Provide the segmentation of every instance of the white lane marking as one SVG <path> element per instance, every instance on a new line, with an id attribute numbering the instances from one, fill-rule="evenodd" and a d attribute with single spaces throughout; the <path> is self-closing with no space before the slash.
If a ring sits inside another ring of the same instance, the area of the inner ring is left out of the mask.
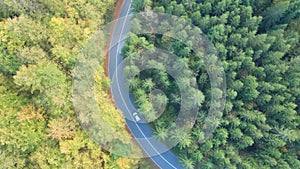
<path id="1" fill-rule="evenodd" d="M 157 150 L 151 143 L 144 134 L 140 128 L 135 121 L 134 123 L 137 127 L 146 140 L 157 154 L 166 162 L 171 166 L 176 169 L 178 169 L 174 166 L 160 154 Z M 116 68 L 115 73 L 117 82 L 118 90 L 121 96 L 121 98 L 123 102 L 124 103 L 127 110 L 132 118 L 133 118 L 126 103 L 125 102 L 125 101 L 121 92 L 118 80 L 117 71 L 117 61 L 118 61 L 117 57 L 118 53 L 119 52 L 117 52 L 115 58 L 116 56 Z M 132 1 L 133 0 L 130 0 L 130 4 L 126 14 L 125 18 L 120 34 L 118 42 L 117 51 L 118 51 L 119 51 L 121 38 L 122 36 L 123 31 L 125 27 L 125 22 L 126 24 L 127 17 L 129 13 Z M 146 150 L 144 151 L 149 155 Z M 153 161 L 159 166 L 154 160 Z"/>

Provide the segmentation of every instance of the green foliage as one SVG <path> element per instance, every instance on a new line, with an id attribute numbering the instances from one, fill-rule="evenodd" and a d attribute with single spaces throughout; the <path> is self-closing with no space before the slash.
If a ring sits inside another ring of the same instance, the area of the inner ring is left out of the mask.
<path id="1" fill-rule="evenodd" d="M 152 3 L 152 1 L 150 0 L 135 0 L 134 2 L 133 0 L 132 7 L 135 11 L 142 11 L 151 7 Z"/>
<path id="2" fill-rule="evenodd" d="M 30 65 L 27 67 L 22 65 L 14 78 L 15 83 L 21 87 L 20 90 L 30 92 L 31 94 L 38 93 L 41 97 L 39 102 L 47 102 L 47 100 L 51 101 L 50 105 L 61 106 L 66 106 L 65 99 L 66 99 L 67 91 L 66 92 L 67 86 L 66 75 L 58 69 L 56 65 L 48 62 L 49 63 L 43 63 L 39 65 Z"/>
<path id="3" fill-rule="evenodd" d="M 299 168 L 299 111 L 299 83 L 299 18 L 299 1 L 293 0 L 272 1 L 268 0 L 259 1 L 251 0 L 234 0 L 182 1 L 169 0 L 165 1 L 154 1 L 152 7 L 155 11 L 164 12 L 186 18 L 201 29 L 214 44 L 226 72 L 227 90 L 227 98 L 223 117 L 211 139 L 203 143 L 197 141 L 205 136 L 202 129 L 204 118 L 209 109 L 212 90 L 209 83 L 209 77 L 203 64 L 185 44 L 173 40 L 162 35 L 141 35 L 128 39 L 122 51 L 124 57 L 130 57 L 133 61 L 135 56 L 138 56 L 141 49 L 155 47 L 165 49 L 181 58 L 183 63 L 190 68 L 197 76 L 197 83 L 202 95 L 199 100 L 202 106 L 199 112 L 199 116 L 191 134 L 187 134 L 185 139 L 181 133 L 172 133 L 173 137 L 177 137 L 183 140 L 174 149 L 175 153 L 179 155 L 183 164 L 191 168 Z M 154 88 L 161 88 L 167 97 L 168 103 L 164 113 L 157 121 L 153 122 L 153 131 L 162 142 L 168 139 L 168 134 L 166 129 L 172 125 L 171 119 L 175 120 L 180 108 L 180 96 L 178 92 L 178 88 L 173 79 L 160 71 L 148 70 L 143 72 L 132 81 L 129 86 L 138 107 L 142 109 L 146 107 L 150 108 L 148 93 Z M 186 84 L 191 80 L 182 77 L 179 83 Z M 175 35 L 181 37 L 186 37 L 187 35 L 184 30 Z M 173 64 L 176 69 L 181 70 L 180 64 Z M 130 70 L 138 72 L 135 67 Z M 152 62 L 155 66 L 160 64 Z M 183 27 L 179 23 L 177 27 Z"/>
<path id="4" fill-rule="evenodd" d="M 129 168 L 141 164 L 146 167 L 148 165 L 145 161 L 126 158 L 114 157 L 102 148 L 86 135 L 77 119 L 72 102 L 72 82 L 73 70 L 77 57 L 92 34 L 97 31 L 97 27 L 107 22 L 115 1 L 109 0 L 96 1 L 92 0 L 78 0 L 74 1 L 68 0 L 35 0 L 29 1 L 5 0 L 0 2 L 0 125 L 0 168 Z M 105 119 L 112 126 L 111 130 L 118 131 L 125 135 L 129 135 L 125 128 L 125 123 L 120 113 L 114 107 L 107 93 L 110 82 L 104 75 L 103 67 L 99 67 L 95 80 L 97 96 L 97 101 Z M 123 144 L 128 144 L 130 148 L 138 148 L 123 140 L 118 140 Z M 118 136 L 104 138 L 108 142 Z M 99 135 L 108 132 L 96 130 Z"/>
<path id="5" fill-rule="evenodd" d="M 47 34 L 45 26 L 40 23 L 22 15 L 21 17 L 6 20 L 0 23 L 0 29 L 1 35 L 0 44 L 0 48 L 2 52 L 0 54 L 0 71 L 8 75 L 15 74 L 21 65 L 24 64 L 24 60 L 18 57 L 20 51 L 25 47 L 32 47 L 38 45 L 42 45 L 46 38 L 47 38 L 46 34 Z"/>

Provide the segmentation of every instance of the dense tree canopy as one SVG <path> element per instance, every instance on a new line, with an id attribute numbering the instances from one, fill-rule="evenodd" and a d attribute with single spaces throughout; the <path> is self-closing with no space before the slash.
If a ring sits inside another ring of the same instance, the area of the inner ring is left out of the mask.
<path id="1" fill-rule="evenodd" d="M 180 62 L 172 64 L 173 69 L 181 71 L 180 80 L 176 81 L 164 71 L 153 69 L 143 71 L 129 82 L 129 89 L 142 115 L 149 121 L 154 133 L 162 143 L 170 138 L 182 141 L 172 150 L 187 168 L 267 168 L 300 169 L 300 133 L 299 129 L 300 101 L 300 11 L 300 0 L 146 0 L 133 0 L 132 5 L 135 12 L 152 9 L 156 11 L 175 15 L 185 19 L 200 28 L 213 44 L 225 70 L 227 87 L 225 108 L 220 122 L 210 118 L 206 119 L 212 126 L 205 126 L 204 122 L 210 107 L 212 95 L 217 96 L 223 93 L 211 87 L 209 73 L 199 56 L 188 46 L 192 41 L 180 42 L 166 36 L 152 34 L 132 35 L 128 38 L 122 51 L 122 55 L 134 62 L 144 48 L 161 48 L 178 56 Z M 33 0 L 27 1 L 5 0 L 0 2 L 0 168 L 151 168 L 144 161 L 116 156 L 101 148 L 83 130 L 76 116 L 72 102 L 72 80 L 75 64 L 82 49 L 100 25 L 110 21 L 115 0 Z M 100 136 L 109 131 L 120 131 L 122 135 L 127 135 L 124 120 L 112 103 L 107 92 L 109 81 L 105 76 L 102 64 L 95 74 L 96 100 L 103 117 L 112 127 L 102 126 L 92 129 Z M 199 90 L 188 89 L 186 94 L 190 95 L 188 104 L 200 106 L 196 122 L 190 133 L 184 133 L 179 130 L 168 132 L 173 125 L 181 105 L 180 86 L 187 88 L 192 83 L 197 84 Z M 175 35 L 185 39 L 194 37 L 188 34 L 184 25 L 179 24 L 174 28 L 181 30 Z M 204 131 L 210 129 L 214 126 L 218 126 L 212 136 L 202 142 L 206 136 Z M 140 71 L 137 66 L 125 67 L 125 73 L 135 73 Z M 90 124 L 90 118 L 83 114 L 79 114 L 82 124 Z M 114 141 L 119 135 L 110 135 L 110 137 L 99 137 L 108 143 Z M 163 70 L 164 64 L 153 60 L 148 63 Z M 138 20 L 133 19 L 134 28 L 141 29 Z M 196 77 L 196 81 L 185 77 L 192 72 Z M 182 71 L 188 66 L 193 72 Z M 122 144 L 130 144 L 124 140 L 117 140 Z M 216 58 L 212 56 L 207 60 L 212 62 Z M 152 90 L 158 88 L 164 93 Z M 117 151 L 128 151 L 126 148 Z"/>
<path id="2" fill-rule="evenodd" d="M 191 133 L 186 135 L 173 151 L 180 157 L 187 168 L 288 168 L 295 169 L 300 167 L 299 155 L 299 143 L 300 139 L 299 124 L 299 93 L 300 89 L 299 76 L 299 20 L 299 0 L 280 0 L 276 1 L 266 0 L 261 1 L 249 0 L 199 0 L 193 1 L 185 0 L 179 1 L 171 0 L 153 1 L 149 3 L 142 0 L 134 0 L 136 12 L 151 8 L 155 11 L 167 13 L 185 18 L 201 29 L 213 43 L 221 60 L 226 73 L 227 97 L 222 119 L 212 137 L 203 143 L 198 141 L 203 137 L 203 122 L 210 106 L 211 90 L 209 77 L 206 69 L 193 52 L 187 45 L 171 39 L 164 35 L 147 34 L 129 37 L 122 51 L 124 57 L 128 57 L 133 60 L 140 54 L 142 47 L 151 48 L 155 47 L 165 49 L 181 58 L 196 74 L 198 87 L 203 94 L 199 102 L 194 98 L 196 104 L 202 105 L 199 111 L 198 118 Z M 159 140 L 166 140 L 170 134 L 166 132 L 176 118 L 180 107 L 180 99 L 178 86 L 172 78 L 163 71 L 150 69 L 142 72 L 129 83 L 130 90 L 138 106 L 145 118 L 151 116 L 151 109 L 155 104 L 151 102 L 151 89 L 159 88 L 164 91 L 166 98 L 160 98 L 168 101 L 164 114 L 159 119 L 152 123 L 152 127 Z M 186 84 L 191 80 L 183 77 L 179 83 Z M 140 28 L 138 20 L 133 20 L 134 28 Z M 183 133 L 171 133 L 175 137 L 181 137 Z M 175 36 L 186 36 L 184 30 Z M 150 64 L 160 65 L 154 61 Z"/>
<path id="3" fill-rule="evenodd" d="M 139 165 L 147 168 L 148 164 L 140 160 L 116 156 L 103 149 L 86 134 L 77 118 L 72 101 L 72 79 L 74 71 L 74 66 L 83 47 L 91 36 L 96 32 L 98 27 L 106 22 L 109 22 L 115 2 L 114 0 L 104 0 L 100 1 L 90 0 L 51 0 L 11 1 L 0 1 L 0 125 L 0 168 L 131 168 L 135 168 Z M 130 135 L 125 129 L 124 120 L 111 101 L 107 93 L 109 81 L 104 74 L 102 65 L 96 73 L 95 78 L 97 101 L 105 119 L 113 126 L 111 130 L 118 131 L 125 135 Z M 108 143 L 119 136 L 107 137 L 102 136 Z M 106 131 L 98 130 L 99 135 L 104 135 Z M 123 144 L 129 144 L 124 140 L 119 140 Z"/>

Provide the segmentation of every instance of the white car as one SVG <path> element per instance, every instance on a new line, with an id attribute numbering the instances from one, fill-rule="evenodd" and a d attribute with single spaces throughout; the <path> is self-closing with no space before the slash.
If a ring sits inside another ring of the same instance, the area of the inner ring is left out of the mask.
<path id="1" fill-rule="evenodd" d="M 141 120 L 136 111 L 135 113 L 134 111 L 133 115 L 136 121 L 137 122 Z"/>

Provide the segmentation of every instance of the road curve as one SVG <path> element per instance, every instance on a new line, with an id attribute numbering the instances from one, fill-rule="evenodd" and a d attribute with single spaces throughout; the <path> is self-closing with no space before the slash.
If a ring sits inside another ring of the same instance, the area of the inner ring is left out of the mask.
<path id="1" fill-rule="evenodd" d="M 124 44 L 124 38 L 130 30 L 130 18 L 131 0 L 125 0 L 122 5 L 118 18 L 123 18 L 116 21 L 111 39 L 109 56 L 108 65 L 108 75 L 112 82 L 111 87 L 111 92 L 115 103 L 117 107 L 121 110 L 123 114 L 126 119 L 126 124 L 134 137 L 137 138 L 137 142 L 145 152 L 152 160 L 157 166 L 163 169 L 182 169 L 184 168 L 177 157 L 170 151 L 165 148 L 165 146 L 159 142 L 158 142 L 153 139 L 147 139 L 152 136 L 152 132 L 148 124 L 142 119 L 138 123 L 133 116 L 134 111 L 138 113 L 136 106 L 135 106 L 133 101 L 129 95 L 128 89 L 126 88 L 123 70 L 121 65 L 122 59 L 120 52 Z M 162 149 L 166 149 L 163 153 L 159 153 Z"/>

